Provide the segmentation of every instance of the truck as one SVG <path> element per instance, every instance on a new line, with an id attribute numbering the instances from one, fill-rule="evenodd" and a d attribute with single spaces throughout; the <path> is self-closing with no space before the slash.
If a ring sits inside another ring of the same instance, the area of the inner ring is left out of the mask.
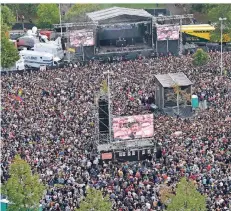
<path id="1" fill-rule="evenodd" d="M 34 46 L 33 50 L 38 52 L 42 52 L 49 53 L 60 59 L 63 59 L 64 57 L 64 52 L 60 46 L 57 46 L 53 44 L 47 43 L 36 43 Z"/>
<path id="2" fill-rule="evenodd" d="M 63 67 L 64 65 L 60 58 L 56 57 L 52 54 L 43 52 L 27 50 L 23 50 L 19 52 L 20 56 L 24 59 L 25 67 L 28 68 L 36 69 L 40 69 L 41 65 L 43 67 L 45 66 L 49 68 L 56 68 Z"/>
<path id="3" fill-rule="evenodd" d="M 42 42 L 38 43 L 35 44 L 33 49 L 34 51 L 43 52 L 49 53 L 60 59 L 63 59 L 64 57 L 64 51 L 63 51 L 61 43 L 61 39 L 59 38 L 58 38 L 54 41 L 50 41 L 43 43 Z"/>

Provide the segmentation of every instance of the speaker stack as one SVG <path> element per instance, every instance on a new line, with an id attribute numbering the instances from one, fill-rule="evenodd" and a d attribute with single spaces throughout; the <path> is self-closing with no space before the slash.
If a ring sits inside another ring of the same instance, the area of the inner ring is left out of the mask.
<path id="1" fill-rule="evenodd" d="M 106 134 L 109 133 L 109 116 L 108 105 L 108 101 L 104 99 L 99 99 L 98 103 L 99 107 L 98 114 L 99 112 L 99 131 L 102 135 L 102 133 Z"/>

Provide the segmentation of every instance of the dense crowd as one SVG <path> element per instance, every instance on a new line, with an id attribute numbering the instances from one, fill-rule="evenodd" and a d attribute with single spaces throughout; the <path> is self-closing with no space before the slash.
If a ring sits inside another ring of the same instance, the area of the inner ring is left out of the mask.
<path id="1" fill-rule="evenodd" d="M 1 163 L 1 181 L 5 182 L 9 178 L 8 168 L 14 156 L 18 154 L 30 164 L 34 172 L 38 172 L 43 182 L 49 186 L 41 202 L 44 211 L 53 210 L 71 211 L 79 207 L 80 202 L 85 196 L 87 187 L 93 187 L 102 190 L 104 194 L 109 194 L 113 204 L 113 209 L 123 211 L 156 210 L 163 210 L 165 206 L 160 199 L 160 188 L 164 185 L 175 186 L 180 177 L 185 176 L 195 181 L 199 191 L 207 196 L 208 211 L 220 211 L 231 210 L 231 87 L 231 79 L 226 75 L 220 76 L 220 60 L 219 53 L 213 52 L 207 65 L 200 67 L 193 66 L 191 55 L 176 57 L 166 57 L 149 59 L 144 58 L 133 61 L 123 61 L 114 63 L 102 64 L 91 62 L 85 66 L 71 67 L 55 70 L 39 71 L 8 75 L 1 78 L 1 112 L 2 116 L 1 123 L 2 158 Z M 200 100 L 206 99 L 208 103 L 208 109 L 198 112 L 194 118 L 184 119 L 161 115 L 154 117 L 154 139 L 162 144 L 162 158 L 133 163 L 121 163 L 115 162 L 101 163 L 95 150 L 96 144 L 94 122 L 94 102 L 102 82 L 107 77 L 102 73 L 106 70 L 113 71 L 111 88 L 112 96 L 113 112 L 114 116 L 151 113 L 151 110 L 144 110 L 142 104 L 155 97 L 155 86 L 154 75 L 175 72 L 184 72 L 193 83 L 193 93 L 197 94 Z M 227 74 L 231 71 L 231 52 L 225 52 L 223 56 L 224 69 Z M 183 131 L 179 137 L 172 134 L 177 131 Z"/>

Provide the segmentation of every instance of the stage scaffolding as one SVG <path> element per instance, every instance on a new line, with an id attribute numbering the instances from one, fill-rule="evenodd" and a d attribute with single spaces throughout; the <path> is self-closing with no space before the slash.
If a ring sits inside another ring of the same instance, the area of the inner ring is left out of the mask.
<path id="1" fill-rule="evenodd" d="M 156 153 L 159 146 L 160 148 L 162 144 L 155 140 L 154 141 L 154 137 L 151 138 L 144 139 L 140 139 L 128 140 L 113 142 L 111 143 L 101 144 L 97 146 L 98 153 L 111 152 L 115 155 L 115 153 L 120 152 L 138 151 L 145 150 L 154 149 L 155 154 Z M 116 157 L 114 156 L 113 156 L 114 158 Z"/>
<path id="2" fill-rule="evenodd" d="M 179 48 L 179 54 L 182 55 L 183 49 L 183 41 L 181 29 L 183 22 L 183 20 L 190 20 L 191 23 L 194 16 L 192 15 L 194 14 L 186 14 L 184 15 L 179 15 L 167 16 L 153 17 L 153 24 L 156 25 L 157 23 L 158 22 L 169 22 L 169 24 L 173 24 L 174 21 L 174 24 L 179 24 L 180 26 L 180 31 Z M 157 44 L 156 46 L 156 53 L 157 51 Z M 166 24 L 168 23 L 164 23 Z"/>
<path id="3" fill-rule="evenodd" d="M 62 28 L 62 36 L 67 39 L 66 46 L 67 52 L 66 56 L 66 60 L 70 63 L 72 61 L 76 61 L 80 60 L 77 58 L 81 58 L 83 62 L 85 59 L 84 50 L 84 46 L 82 45 L 79 46 L 80 50 L 80 53 L 75 53 L 77 52 L 73 51 L 73 47 L 70 44 L 70 32 L 75 30 L 79 30 L 86 29 L 87 32 L 87 30 L 91 30 L 93 31 L 94 41 L 95 44 L 96 40 L 96 33 L 97 23 L 93 22 L 82 22 L 78 23 L 69 23 L 53 24 L 54 28 L 54 29 L 58 29 Z M 58 35 L 61 35 L 61 33 L 57 32 Z M 63 30 L 64 29 L 66 30 Z"/>
<path id="4" fill-rule="evenodd" d="M 113 84 L 111 80 L 110 79 L 110 75 L 112 75 L 114 73 L 107 71 L 103 73 L 107 78 L 108 89 L 108 93 L 99 93 L 101 92 L 95 93 L 94 99 L 93 114 L 95 121 L 94 120 L 95 130 L 95 138 L 96 142 L 98 145 L 112 142 L 113 136 L 112 128 L 113 112 L 113 107 L 111 101 L 111 97 L 110 88 L 112 87 L 111 85 Z M 100 120 L 99 115 L 99 110 L 101 109 L 99 105 L 99 99 L 101 98 L 107 101 L 108 103 L 108 114 L 105 113 L 105 115 L 108 115 L 109 123 L 109 125 L 107 126 Z M 100 123 L 105 125 L 107 128 L 109 132 L 110 133 L 104 133 L 100 132 L 99 125 Z"/>

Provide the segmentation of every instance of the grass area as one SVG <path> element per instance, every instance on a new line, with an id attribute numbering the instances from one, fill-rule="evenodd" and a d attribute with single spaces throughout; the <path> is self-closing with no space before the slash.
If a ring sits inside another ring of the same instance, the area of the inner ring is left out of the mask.
<path id="1" fill-rule="evenodd" d="M 163 4 L 100 4 L 101 9 L 104 9 L 116 6 L 119 7 L 131 8 L 138 9 L 150 9 L 161 8 L 165 8 L 165 5 Z"/>

